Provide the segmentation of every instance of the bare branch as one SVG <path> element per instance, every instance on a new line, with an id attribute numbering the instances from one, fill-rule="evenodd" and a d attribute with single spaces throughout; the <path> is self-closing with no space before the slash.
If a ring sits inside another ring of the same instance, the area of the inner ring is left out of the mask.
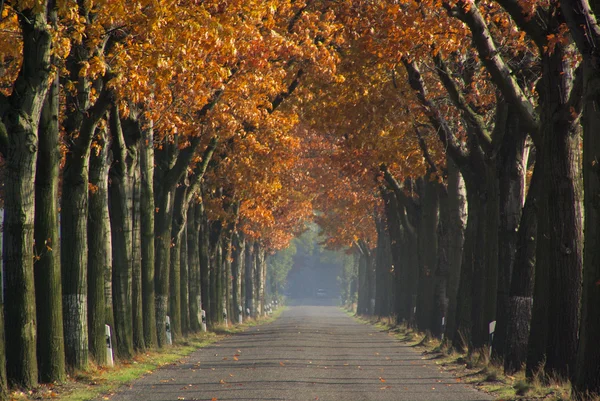
<path id="1" fill-rule="evenodd" d="M 492 138 L 482 117 L 473 110 L 468 103 L 452 78 L 448 67 L 438 52 L 434 57 L 436 68 L 438 75 L 455 106 L 460 110 L 461 114 L 467 123 L 475 132 L 482 148 L 484 149 L 486 153 L 492 151 Z"/>

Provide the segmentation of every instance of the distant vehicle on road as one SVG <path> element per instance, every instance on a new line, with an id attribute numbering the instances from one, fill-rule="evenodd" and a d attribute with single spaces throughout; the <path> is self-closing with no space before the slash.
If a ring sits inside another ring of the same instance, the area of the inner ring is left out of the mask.
<path id="1" fill-rule="evenodd" d="M 327 291 L 324 289 L 318 289 L 316 293 L 316 296 L 319 298 L 323 298 L 327 297 Z"/>

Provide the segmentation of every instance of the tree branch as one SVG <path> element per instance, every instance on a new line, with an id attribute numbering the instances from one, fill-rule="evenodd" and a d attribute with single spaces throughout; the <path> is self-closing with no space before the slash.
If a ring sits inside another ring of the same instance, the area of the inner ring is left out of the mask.
<path id="1" fill-rule="evenodd" d="M 521 30 L 531 37 L 538 47 L 540 49 L 547 45 L 547 38 L 544 26 L 546 21 L 548 12 L 539 5 L 536 9 L 534 15 L 525 15 L 521 6 L 518 0 L 496 0 L 510 15 L 513 20 Z M 561 5 L 563 5 L 561 0 Z"/>
<path id="2" fill-rule="evenodd" d="M 569 28 L 571 35 L 584 58 L 594 55 L 598 58 L 600 50 L 600 28 L 594 12 L 592 10 L 588 0 L 562 0 L 560 3 L 562 12 Z"/>
<path id="3" fill-rule="evenodd" d="M 303 69 L 299 69 L 296 76 L 285 91 L 278 94 L 272 102 L 272 106 L 268 113 L 272 113 L 279 107 L 281 103 L 291 95 L 299 85 L 300 79 L 304 73 Z"/>
<path id="4" fill-rule="evenodd" d="M 416 93 L 418 99 L 425 109 L 427 115 L 432 125 L 437 132 L 438 136 L 457 165 L 461 166 L 466 164 L 468 160 L 467 155 L 465 151 L 450 128 L 447 122 L 436 105 L 428 99 L 428 95 L 420 72 L 415 62 L 403 57 L 402 61 L 406 69 L 410 86 Z"/>
<path id="5" fill-rule="evenodd" d="M 422 136 L 418 127 L 414 127 L 415 132 L 419 143 L 419 145 L 423 153 L 423 155 L 425 159 L 430 166 L 430 171 L 435 173 L 439 173 L 438 169 L 435 163 L 431 157 L 427 144 Z"/>
<path id="6" fill-rule="evenodd" d="M 471 127 L 477 135 L 480 144 L 486 153 L 492 152 L 492 138 L 482 117 L 473 110 L 468 103 L 452 78 L 448 67 L 441 56 L 439 51 L 434 57 L 436 68 L 438 75 L 455 106 L 459 109 L 463 118 Z"/>
<path id="7" fill-rule="evenodd" d="M 475 4 L 467 9 L 459 6 L 452 8 L 452 16 L 456 17 L 465 23 L 471 31 L 473 39 L 481 60 L 492 77 L 493 81 L 500 90 L 506 100 L 515 105 L 518 111 L 526 125 L 530 135 L 534 136 L 538 135 L 540 128 L 539 117 L 535 110 L 533 105 L 522 90 L 512 72 L 501 56 L 494 42 L 490 33 L 486 22 Z"/>
<path id="8" fill-rule="evenodd" d="M 111 135 L 113 139 L 111 146 L 112 148 L 113 162 L 111 169 L 115 167 L 119 174 L 123 176 L 126 174 L 126 163 L 127 151 L 118 109 L 114 104 L 110 111 L 109 123 Z"/>
<path id="9" fill-rule="evenodd" d="M 190 180 L 189 189 L 186 195 L 185 205 L 188 205 L 191 201 L 195 193 L 199 192 L 202 179 L 206 171 L 211 160 L 215 150 L 218 144 L 218 137 L 214 136 L 211 140 L 209 144 L 205 150 L 202 157 L 202 162 L 196 166 L 194 170 L 194 174 Z"/>

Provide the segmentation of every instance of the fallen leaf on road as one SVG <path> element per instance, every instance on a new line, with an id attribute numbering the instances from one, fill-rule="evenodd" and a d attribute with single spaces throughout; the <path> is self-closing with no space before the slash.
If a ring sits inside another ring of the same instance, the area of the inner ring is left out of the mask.
<path id="1" fill-rule="evenodd" d="M 222 378 L 219 383 L 222 384 L 226 384 L 226 383 Z"/>
<path id="2" fill-rule="evenodd" d="M 234 361 L 238 361 L 240 359 L 236 356 L 234 356 L 233 359 Z"/>
<path id="3" fill-rule="evenodd" d="M 387 386 L 381 387 L 380 390 L 390 389 L 392 387 L 388 385 Z"/>
<path id="4" fill-rule="evenodd" d="M 215 397 L 214 397 L 210 400 L 213 401 L 217 401 L 219 400 Z"/>
<path id="5" fill-rule="evenodd" d="M 278 363 L 281 365 L 279 366 L 284 366 L 286 365 L 282 362 Z"/>
<path id="6" fill-rule="evenodd" d="M 379 377 L 379 380 L 382 382 L 386 382 L 386 380 L 381 377 Z"/>

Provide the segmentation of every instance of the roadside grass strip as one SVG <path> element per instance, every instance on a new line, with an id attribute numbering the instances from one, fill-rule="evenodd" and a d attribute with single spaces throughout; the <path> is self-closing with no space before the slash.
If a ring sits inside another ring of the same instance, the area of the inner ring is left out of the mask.
<path id="1" fill-rule="evenodd" d="M 199 349 L 207 346 L 234 334 L 242 332 L 253 326 L 268 324 L 276 320 L 286 308 L 281 307 L 274 311 L 272 315 L 254 319 L 248 318 L 242 325 L 216 326 L 209 332 L 193 334 L 175 341 L 173 345 L 137 354 L 131 361 L 116 361 L 114 367 L 101 367 L 92 365 L 88 370 L 71 374 L 65 383 L 45 384 L 28 391 L 13 391 L 10 395 L 10 401 L 28 401 L 44 399 L 49 399 L 63 401 L 85 401 L 98 398 L 108 400 L 112 394 L 122 386 L 151 373 L 160 367 L 179 364 L 184 357 Z"/>
<path id="2" fill-rule="evenodd" d="M 571 396 L 571 384 L 551 377 L 545 377 L 541 372 L 535 375 L 531 381 L 526 380 L 524 369 L 512 376 L 504 375 L 502 364 L 495 363 L 489 359 L 489 349 L 473 350 L 462 353 L 452 349 L 448 342 L 436 339 L 428 334 L 417 331 L 404 324 L 396 325 L 393 318 L 356 315 L 351 307 L 349 309 L 344 309 L 346 313 L 363 324 L 369 324 L 408 345 L 414 347 L 420 351 L 424 359 L 432 360 L 439 366 L 441 370 L 449 372 L 455 376 L 457 382 L 469 384 L 503 401 L 525 400 L 564 401 L 579 401 Z M 594 401 L 600 401 L 600 397 L 590 399 Z"/>

